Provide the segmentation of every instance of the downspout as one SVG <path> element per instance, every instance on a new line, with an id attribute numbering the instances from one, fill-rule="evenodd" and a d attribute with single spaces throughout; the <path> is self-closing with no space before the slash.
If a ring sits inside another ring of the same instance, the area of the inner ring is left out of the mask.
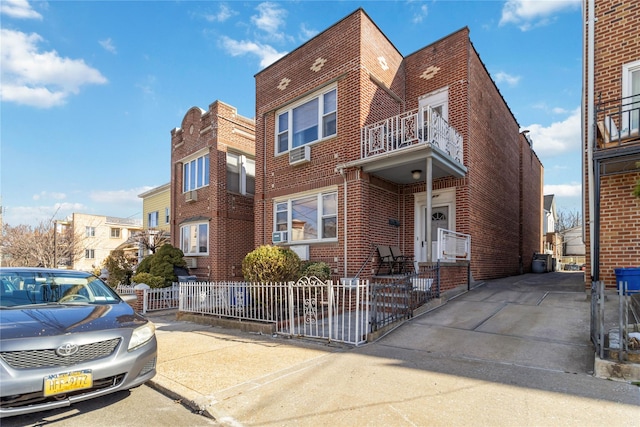
<path id="1" fill-rule="evenodd" d="M 583 164 L 583 170 L 586 170 L 588 183 L 589 222 L 590 252 L 590 269 L 592 278 L 594 277 L 595 253 L 595 241 L 594 218 L 595 216 L 593 164 L 594 130 L 594 64 L 595 50 L 594 46 L 595 32 L 595 0 L 584 0 L 588 2 L 588 17 L 585 23 L 587 30 L 586 50 L 587 56 L 586 72 L 587 74 L 587 93 L 586 97 L 587 109 L 587 164 Z M 586 239 L 584 223 L 585 219 L 583 215 L 583 241 Z M 584 197 L 584 187 L 583 189 L 583 199 Z M 598 278 L 596 273 L 595 280 Z"/>
<path id="2" fill-rule="evenodd" d="M 267 113 L 264 113 L 263 116 L 263 184 L 262 193 L 263 215 L 263 239 L 262 243 L 263 245 L 267 243 L 266 220 L 267 216 L 266 211 L 267 204 L 266 204 L 267 172 L 267 157 L 266 153 L 267 147 L 267 141 L 266 130 L 267 132 L 266 119 Z"/>
<path id="3" fill-rule="evenodd" d="M 344 222 L 343 231 L 343 245 L 344 273 L 343 277 L 347 278 L 347 247 L 348 249 L 347 241 L 348 243 L 347 234 L 347 197 L 347 178 L 343 167 L 336 167 L 336 171 L 343 177 L 343 224 Z"/>

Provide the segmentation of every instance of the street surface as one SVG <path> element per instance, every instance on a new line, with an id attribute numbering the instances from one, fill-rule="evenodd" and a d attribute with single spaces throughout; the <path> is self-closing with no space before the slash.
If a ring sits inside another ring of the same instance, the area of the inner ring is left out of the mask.
<path id="1" fill-rule="evenodd" d="M 191 426 L 196 427 L 217 425 L 214 421 L 201 415 L 194 413 L 179 402 L 174 401 L 146 385 L 127 391 L 120 392 L 103 397 L 78 403 L 70 407 L 16 417 L 4 418 L 0 421 L 1 427 L 34 427 L 38 426 L 73 427 L 83 426 L 100 427 L 149 426 L 160 427 L 169 426 L 174 427 Z"/>

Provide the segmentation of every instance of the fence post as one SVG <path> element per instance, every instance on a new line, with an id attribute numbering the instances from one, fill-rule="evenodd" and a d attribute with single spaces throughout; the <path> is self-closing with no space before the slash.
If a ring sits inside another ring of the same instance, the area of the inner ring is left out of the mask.
<path id="1" fill-rule="evenodd" d="M 142 283 L 135 285 L 134 290 L 137 298 L 136 307 L 136 311 L 140 311 L 145 315 L 147 308 L 147 290 L 151 288 L 147 284 Z"/>

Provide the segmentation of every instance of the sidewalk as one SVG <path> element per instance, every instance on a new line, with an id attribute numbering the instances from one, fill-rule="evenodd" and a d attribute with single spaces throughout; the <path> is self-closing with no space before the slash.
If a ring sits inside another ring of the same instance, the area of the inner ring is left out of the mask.
<path id="1" fill-rule="evenodd" d="M 636 426 L 640 417 L 640 386 L 592 377 L 595 356 L 589 338 L 589 302 L 582 286 L 580 273 L 547 273 L 518 276 L 488 282 L 434 310 L 413 319 L 374 343 L 354 348 L 248 333 L 176 320 L 176 312 L 158 312 L 149 314 L 156 325 L 159 350 L 158 372 L 151 385 L 214 418 L 222 425 L 236 425 L 428 426 L 603 425 Z"/>

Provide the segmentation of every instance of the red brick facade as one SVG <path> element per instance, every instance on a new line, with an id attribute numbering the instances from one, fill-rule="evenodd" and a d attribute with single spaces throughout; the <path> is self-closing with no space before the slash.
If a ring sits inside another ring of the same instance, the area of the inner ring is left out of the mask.
<path id="1" fill-rule="evenodd" d="M 593 140 L 584 139 L 585 154 L 590 147 L 594 149 L 593 162 L 586 153 L 584 159 L 586 165 L 583 185 L 586 198 L 584 207 L 587 269 L 585 275 L 585 286 L 589 289 L 593 277 L 604 281 L 608 287 L 615 287 L 616 280 L 614 270 L 619 267 L 640 266 L 640 200 L 631 194 L 640 177 L 640 156 L 638 148 L 640 139 L 628 142 L 621 146 L 610 149 L 599 146 L 601 135 L 597 133 L 597 123 L 602 117 L 588 117 L 588 111 L 584 111 L 585 135 L 587 135 L 589 123 L 593 124 Z M 593 66 L 594 70 L 593 80 L 594 90 L 592 98 L 594 104 L 618 100 L 624 96 L 622 83 L 625 64 L 640 63 L 640 3 L 636 0 L 595 0 L 595 15 L 593 48 L 594 52 Z M 590 41 L 586 30 L 584 37 L 588 53 Z M 589 188 L 589 171 L 593 174 L 593 188 Z M 585 87 L 588 91 L 589 72 L 585 72 Z M 599 251 L 599 257 L 592 260 L 593 250 Z M 586 9 L 585 16 L 589 16 L 589 2 L 585 2 Z M 624 150 L 625 164 L 618 160 Z M 600 170 L 601 177 L 598 183 L 596 168 Z M 597 233 L 592 242 L 592 233 Z M 590 206 L 595 206 L 591 213 Z M 598 184 L 600 194 L 598 198 Z"/>
<path id="2" fill-rule="evenodd" d="M 210 105 L 208 112 L 194 106 L 187 112 L 180 127 L 172 130 L 171 149 L 171 239 L 174 246 L 182 248 L 180 239 L 182 226 L 197 224 L 208 224 L 208 253 L 193 255 L 186 254 L 186 258 L 195 259 L 197 266 L 189 270 L 202 280 L 242 280 L 241 263 L 247 253 L 254 250 L 253 195 L 232 192 L 227 189 L 227 151 L 253 159 L 255 155 L 254 121 L 238 115 L 235 108 L 221 102 L 217 101 Z M 209 156 L 209 184 L 194 190 L 196 200 L 188 200 L 183 188 L 183 170 L 185 163 L 208 154 Z"/>
<path id="3" fill-rule="evenodd" d="M 453 189 L 455 208 L 455 231 L 471 235 L 471 273 L 475 280 L 507 276 L 530 270 L 532 254 L 542 248 L 542 167 L 526 138 L 519 133 L 519 126 L 470 42 L 468 29 L 464 28 L 404 58 L 363 10 L 359 9 L 256 75 L 256 158 L 260 166 L 256 168 L 255 227 L 255 246 L 271 243 L 274 226 L 274 204 L 291 196 L 307 195 L 320 190 L 335 191 L 337 195 L 337 238 L 308 243 L 310 259 L 328 262 L 335 274 L 344 277 L 370 277 L 375 267 L 374 244 L 399 245 L 405 254 L 414 254 L 416 197 L 425 194 L 425 180 L 409 183 L 394 182 L 357 167 L 341 167 L 361 159 L 361 129 L 365 126 L 418 107 L 420 97 L 445 87 L 448 93 L 448 121 L 464 138 L 463 164 L 468 169 L 464 177 L 446 176 L 434 177 L 433 190 Z M 337 89 L 337 131 L 335 135 L 310 144 L 311 161 L 300 165 L 290 165 L 288 155 L 275 155 L 277 113 L 325 88 Z"/>

